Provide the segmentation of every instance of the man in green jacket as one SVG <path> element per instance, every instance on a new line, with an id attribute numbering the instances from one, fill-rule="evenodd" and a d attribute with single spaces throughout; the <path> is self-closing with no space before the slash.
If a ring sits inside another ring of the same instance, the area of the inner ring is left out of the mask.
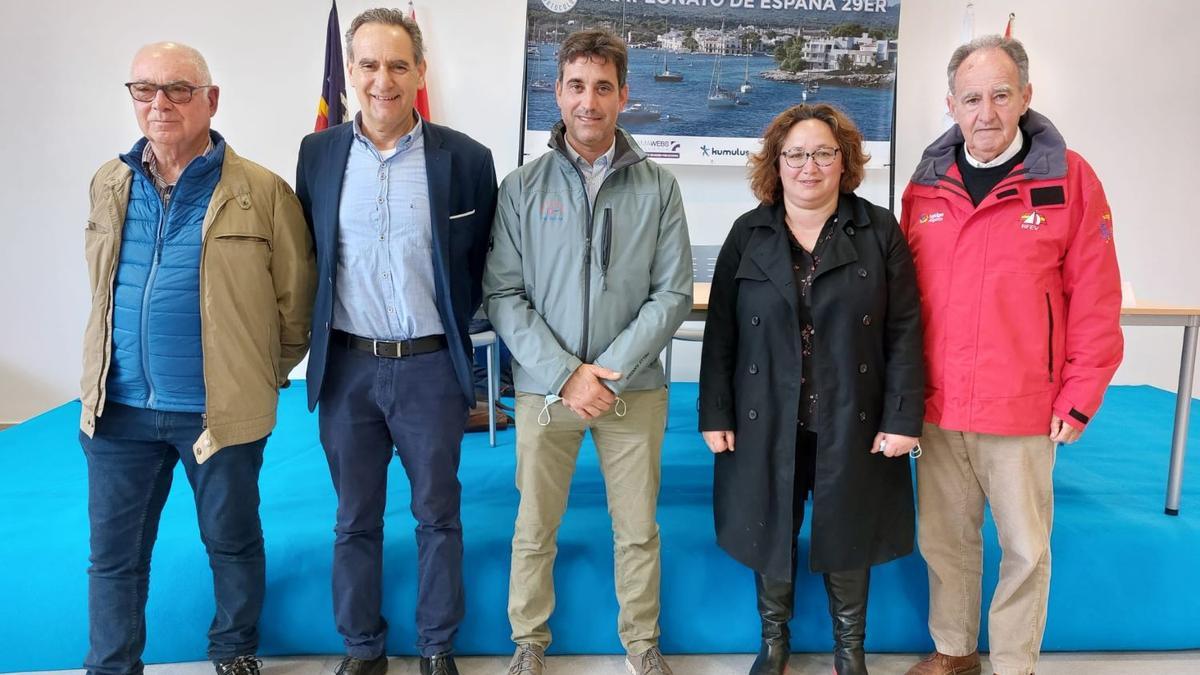
<path id="1" fill-rule="evenodd" d="M 658 355 L 691 309 L 693 284 L 689 238 L 680 192 L 674 176 L 650 160 L 616 121 L 628 99 L 626 44 L 607 30 L 584 30 L 569 36 L 559 51 L 556 96 L 563 120 L 552 129 L 551 151 L 511 173 L 501 186 L 484 284 L 488 317 L 513 354 L 517 405 L 517 485 L 522 495 L 513 540 L 509 614 L 516 649 L 509 673 L 540 675 L 551 636 L 547 624 L 554 604 L 553 575 L 557 535 L 583 433 L 590 428 L 600 458 L 614 530 L 617 595 L 620 605 L 618 631 L 634 675 L 671 675 L 658 647 L 660 544 L 655 514 L 661 474 L 660 459 L 666 412 L 665 376 Z"/>
<path id="2" fill-rule="evenodd" d="M 194 492 L 199 527 L 213 574 L 216 614 L 209 630 L 209 654 L 219 675 L 257 675 L 258 624 L 265 588 L 265 566 L 257 481 L 267 436 L 274 427 L 279 390 L 307 350 L 310 312 L 316 279 L 312 245 L 300 204 L 284 180 L 236 154 L 209 125 L 220 98 L 203 57 L 193 48 L 172 42 L 144 46 L 134 59 L 128 88 L 143 136 L 129 152 L 102 165 L 91 182 L 91 210 L 84 233 L 92 303 L 84 337 L 80 438 L 88 465 L 91 562 L 89 569 L 89 651 L 85 663 L 89 675 L 141 673 L 151 551 L 176 464 L 181 463 Z"/>

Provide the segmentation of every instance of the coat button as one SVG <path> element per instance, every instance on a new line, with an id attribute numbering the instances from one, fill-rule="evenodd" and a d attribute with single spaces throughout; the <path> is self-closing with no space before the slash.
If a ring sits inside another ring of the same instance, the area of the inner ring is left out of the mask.
<path id="1" fill-rule="evenodd" d="M 869 315 L 864 315 L 862 319 L 862 322 L 864 326 L 870 326 L 872 322 L 871 316 Z"/>
<path id="2" fill-rule="evenodd" d="M 753 364 L 750 364 L 748 371 L 749 369 L 750 374 L 757 374 L 759 370 L 757 364 L 751 363 Z"/>
<path id="3" fill-rule="evenodd" d="M 850 236 L 854 236 L 855 234 L 855 229 L 852 225 L 848 225 L 845 229 L 846 234 Z"/>
<path id="4" fill-rule="evenodd" d="M 868 368 L 867 364 L 863 363 L 862 362 L 859 366 L 859 370 L 860 374 L 864 374 L 868 372 Z"/>
<path id="5" fill-rule="evenodd" d="M 750 322 L 752 326 L 757 326 L 760 324 L 760 320 L 759 316 L 755 315 L 751 317 L 751 321 Z"/>
<path id="6" fill-rule="evenodd" d="M 867 418 L 867 416 L 865 412 L 860 410 L 859 415 L 860 422 L 866 422 Z"/>
<path id="7" fill-rule="evenodd" d="M 754 409 L 750 409 L 748 412 L 748 418 L 753 421 L 757 419 L 758 415 L 757 411 Z"/>
<path id="8" fill-rule="evenodd" d="M 858 276 L 861 278 L 867 278 L 868 274 L 867 270 L 864 268 L 859 268 L 858 272 Z"/>

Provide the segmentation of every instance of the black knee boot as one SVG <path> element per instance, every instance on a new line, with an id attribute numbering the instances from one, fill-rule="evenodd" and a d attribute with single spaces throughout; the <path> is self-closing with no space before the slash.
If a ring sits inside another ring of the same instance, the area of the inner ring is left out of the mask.
<path id="1" fill-rule="evenodd" d="M 834 654 L 834 671 L 836 675 L 867 675 L 864 652 L 864 645 L 866 629 L 866 613 L 870 568 L 862 570 L 824 574 L 824 581 L 828 596 L 835 643 Z"/>
<path id="2" fill-rule="evenodd" d="M 785 675 L 790 654 L 790 630 L 788 624 L 793 615 L 794 597 L 794 572 L 793 579 L 772 579 L 759 574 L 755 574 L 758 609 L 762 624 L 762 640 L 759 653 L 750 670 L 750 675 Z"/>

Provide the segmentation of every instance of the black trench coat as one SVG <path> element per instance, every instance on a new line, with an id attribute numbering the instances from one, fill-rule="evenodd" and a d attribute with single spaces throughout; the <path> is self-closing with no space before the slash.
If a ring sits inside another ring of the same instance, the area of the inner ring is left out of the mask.
<path id="1" fill-rule="evenodd" d="M 911 253 L 892 213 L 852 194 L 839 198 L 837 228 L 825 246 L 811 290 L 814 336 L 813 375 L 818 396 L 817 444 L 813 502 L 810 569 L 822 572 L 861 569 L 906 555 L 913 550 L 914 514 L 910 460 L 869 453 L 876 432 L 920 436 L 924 411 L 924 380 L 919 299 Z M 701 431 L 734 430 L 737 450 L 715 455 L 714 508 L 718 544 L 737 560 L 768 577 L 789 578 L 794 571 L 792 502 L 801 363 L 797 292 L 783 205 L 763 205 L 737 218 L 720 252 L 713 277 L 701 359 L 699 412 Z"/>

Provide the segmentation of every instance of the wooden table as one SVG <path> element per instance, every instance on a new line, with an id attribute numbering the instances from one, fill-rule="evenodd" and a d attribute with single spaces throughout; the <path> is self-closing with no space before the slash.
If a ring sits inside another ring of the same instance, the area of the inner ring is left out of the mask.
<path id="1" fill-rule="evenodd" d="M 1197 349 L 1197 335 L 1200 330 L 1200 307 L 1178 307 L 1140 303 L 1133 306 L 1124 306 L 1121 310 L 1121 324 L 1128 326 L 1175 326 L 1184 328 L 1174 422 L 1167 483 L 1165 514 L 1178 516 L 1181 496 L 1183 465 L 1185 456 Z M 709 294 L 711 283 L 694 283 L 694 298 L 689 320 L 704 320 L 707 314 Z"/>

